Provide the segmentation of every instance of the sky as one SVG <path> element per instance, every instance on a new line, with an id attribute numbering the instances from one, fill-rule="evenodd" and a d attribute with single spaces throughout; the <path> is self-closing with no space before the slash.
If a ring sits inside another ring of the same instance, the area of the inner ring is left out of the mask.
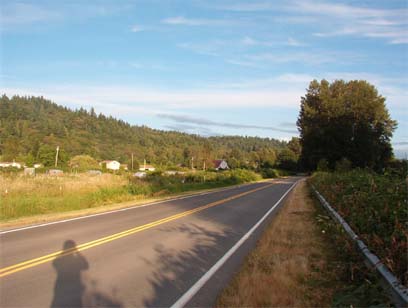
<path id="1" fill-rule="evenodd" d="M 84 1 L 69 0 L 47 1 L 38 0 L 34 1 L 2 0 L 0 6 L 0 92 L 10 95 L 41 95 L 59 104 L 73 108 L 82 107 L 116 117 L 135 125 L 146 125 L 153 128 L 180 131 L 208 136 L 219 135 L 241 135 L 267 137 L 285 140 L 298 135 L 296 122 L 299 112 L 300 100 L 312 79 L 343 80 L 363 79 L 373 84 L 384 97 L 392 118 L 399 122 L 392 141 L 397 157 L 405 157 L 408 147 L 408 1 L 387 0 L 341 1 L 209 0 L 148 0 L 122 1 L 118 0 Z"/>

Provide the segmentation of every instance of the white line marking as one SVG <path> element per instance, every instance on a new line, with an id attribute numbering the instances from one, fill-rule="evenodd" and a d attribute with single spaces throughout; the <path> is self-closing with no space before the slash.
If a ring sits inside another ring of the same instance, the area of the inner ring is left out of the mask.
<path id="1" fill-rule="evenodd" d="M 297 180 L 285 193 L 272 207 L 243 237 L 220 259 L 199 279 L 195 284 L 174 303 L 171 307 L 174 308 L 180 308 L 184 307 L 209 280 L 225 263 L 231 255 L 233 255 L 240 247 L 252 234 L 270 214 L 276 207 L 285 197 L 293 188 L 298 182 Z"/>
<path id="2" fill-rule="evenodd" d="M 188 196 L 177 197 L 160 201 L 138 205 L 130 207 L 100 213 L 87 215 L 68 219 L 39 224 L 23 227 L 9 230 L 1 231 L 0 229 L 0 235 L 30 229 L 47 226 L 57 224 L 94 217 L 104 215 L 130 210 L 136 209 L 153 205 L 161 204 L 162 203 L 180 200 L 209 194 L 223 191 L 230 190 L 236 188 L 240 188 L 243 186 L 247 186 L 253 184 L 258 184 L 256 183 L 250 183 L 246 184 L 242 184 L 231 187 L 221 188 L 214 191 L 205 192 L 187 195 Z"/>

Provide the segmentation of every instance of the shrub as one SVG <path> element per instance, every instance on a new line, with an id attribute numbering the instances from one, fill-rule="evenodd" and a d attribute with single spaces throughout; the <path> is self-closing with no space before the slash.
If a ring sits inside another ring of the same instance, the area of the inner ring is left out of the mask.
<path id="1" fill-rule="evenodd" d="M 408 227 L 406 223 L 408 219 L 408 213 L 407 186 L 403 177 L 379 175 L 366 170 L 354 170 L 349 172 L 335 173 L 318 172 L 312 176 L 311 181 L 326 199 L 351 226 L 370 248 L 405 285 L 408 281 L 407 262 L 406 253 L 408 249 L 407 241 Z"/>
<path id="2" fill-rule="evenodd" d="M 336 162 L 335 167 L 335 171 L 338 172 L 346 172 L 351 170 L 351 162 L 346 158 L 342 158 L 342 159 Z"/>
<path id="3" fill-rule="evenodd" d="M 329 171 L 329 165 L 327 159 L 320 159 L 317 165 L 317 171 L 324 172 Z"/>
<path id="4" fill-rule="evenodd" d="M 280 176 L 279 171 L 275 169 L 269 168 L 265 168 L 267 169 L 262 169 L 261 174 L 263 178 L 275 178 Z"/>

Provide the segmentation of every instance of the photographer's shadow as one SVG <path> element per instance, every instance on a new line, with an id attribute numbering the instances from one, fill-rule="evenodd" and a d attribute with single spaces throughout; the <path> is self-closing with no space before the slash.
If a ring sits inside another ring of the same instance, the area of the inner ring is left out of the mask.
<path id="1" fill-rule="evenodd" d="M 88 261 L 86 259 L 76 248 L 76 243 L 72 240 L 66 240 L 63 245 L 63 250 L 59 256 L 52 263 L 57 273 L 57 277 L 54 289 L 54 296 L 50 307 L 82 307 L 82 298 L 86 288 L 81 279 L 81 272 L 86 271 L 89 267 Z"/>
<path id="2" fill-rule="evenodd" d="M 117 299 L 115 290 L 110 294 L 98 288 L 98 281 L 87 278 L 88 283 L 85 283 L 83 275 L 89 268 L 89 264 L 85 257 L 77 250 L 76 243 L 72 240 L 66 240 L 63 245 L 63 250 L 55 259 L 52 264 L 57 273 L 57 276 L 54 288 L 54 296 L 51 305 L 52 308 L 61 307 L 112 307 L 120 308 L 124 305 Z"/>

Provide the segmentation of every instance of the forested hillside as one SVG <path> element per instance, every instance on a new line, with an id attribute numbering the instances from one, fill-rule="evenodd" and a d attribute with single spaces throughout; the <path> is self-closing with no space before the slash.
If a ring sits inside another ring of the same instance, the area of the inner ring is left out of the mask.
<path id="1" fill-rule="evenodd" d="M 142 162 L 144 158 L 149 162 L 164 166 L 170 166 L 180 164 L 190 165 L 192 156 L 197 167 L 201 167 L 204 160 L 208 162 L 216 158 L 226 158 L 233 167 L 247 167 L 254 168 L 261 165 L 271 166 L 275 164 L 280 154 L 281 159 L 293 158 L 297 156 L 296 142 L 292 146 L 293 151 L 289 150 L 286 142 L 268 138 L 229 136 L 207 138 L 195 135 L 171 131 L 162 131 L 149 128 L 145 126 L 133 126 L 123 121 L 101 114 L 97 115 L 92 108 L 89 112 L 82 108 L 78 110 L 72 110 L 54 103 L 41 97 L 26 97 L 14 96 L 10 98 L 3 94 L 0 100 L 0 150 L 1 160 L 6 161 L 14 160 L 28 163 L 39 162 L 51 165 L 55 154 L 56 145 L 60 147 L 60 160 L 62 164 L 67 163 L 70 158 L 76 155 L 87 154 L 97 159 L 114 159 L 124 163 L 129 163 L 132 152 L 136 162 Z"/>

